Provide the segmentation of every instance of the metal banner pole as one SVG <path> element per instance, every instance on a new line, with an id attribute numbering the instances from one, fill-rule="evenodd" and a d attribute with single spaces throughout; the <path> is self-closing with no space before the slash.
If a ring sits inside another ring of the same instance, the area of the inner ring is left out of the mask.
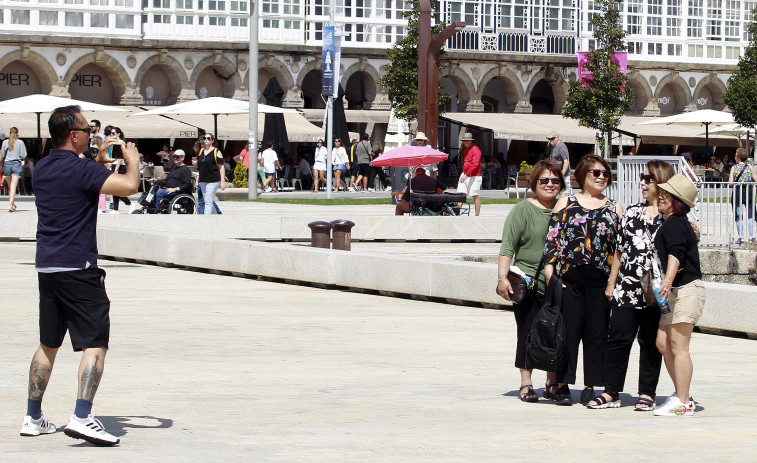
<path id="1" fill-rule="evenodd" d="M 257 143 L 258 137 L 258 24 L 259 20 L 258 5 L 256 0 L 251 0 L 250 5 L 249 58 L 248 69 L 249 81 L 248 85 L 249 107 L 248 162 L 248 199 L 257 199 L 258 157 Z"/>

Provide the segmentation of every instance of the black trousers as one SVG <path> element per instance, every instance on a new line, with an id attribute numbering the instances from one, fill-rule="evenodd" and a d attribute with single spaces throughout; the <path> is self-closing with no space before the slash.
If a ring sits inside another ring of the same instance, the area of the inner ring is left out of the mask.
<path id="1" fill-rule="evenodd" d="M 660 311 L 658 307 L 630 308 L 612 305 L 609 324 L 609 332 L 604 373 L 605 377 L 605 389 L 610 392 L 619 392 L 623 391 L 629 360 L 630 353 L 634 339 L 638 335 L 638 341 L 640 348 L 638 393 L 655 397 L 661 368 L 662 356 L 656 346 L 656 339 L 660 317 Z"/>
<path id="2" fill-rule="evenodd" d="M 584 386 L 604 386 L 604 377 L 603 373 L 608 332 L 609 302 L 604 292 L 605 286 L 586 286 L 576 283 L 562 280 L 567 287 L 563 289 L 562 308 L 562 313 L 566 330 L 566 350 L 568 358 L 568 366 L 566 370 L 557 373 L 557 383 L 575 384 L 579 345 L 583 343 Z"/>
<path id="3" fill-rule="evenodd" d="M 537 293 L 530 301 L 526 301 L 513 305 L 514 314 L 516 323 L 517 333 L 517 340 L 515 360 L 515 367 L 521 369 L 527 368 L 525 362 L 526 340 L 529 332 L 533 324 L 537 312 L 544 302 L 544 295 Z"/>

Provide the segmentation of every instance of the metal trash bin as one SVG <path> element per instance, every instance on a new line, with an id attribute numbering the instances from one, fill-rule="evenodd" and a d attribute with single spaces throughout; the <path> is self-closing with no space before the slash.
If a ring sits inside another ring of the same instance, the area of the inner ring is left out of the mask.
<path id="1" fill-rule="evenodd" d="M 333 227 L 331 223 L 323 221 L 316 221 L 308 224 L 308 226 L 311 230 L 311 247 L 330 249 L 331 235 L 331 231 Z"/>
<path id="2" fill-rule="evenodd" d="M 335 220 L 330 223 L 333 225 L 333 230 L 332 249 L 351 251 L 351 230 L 354 226 L 356 224 L 348 220 Z"/>

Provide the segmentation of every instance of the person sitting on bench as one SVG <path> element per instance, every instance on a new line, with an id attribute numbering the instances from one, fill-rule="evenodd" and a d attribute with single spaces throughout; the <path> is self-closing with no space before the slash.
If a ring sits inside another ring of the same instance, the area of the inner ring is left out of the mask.
<path id="1" fill-rule="evenodd" d="M 438 180 L 427 175 L 423 167 L 418 167 L 415 172 L 415 176 L 410 179 L 407 186 L 401 192 L 393 192 L 392 195 L 399 196 L 403 199 L 396 204 L 395 211 L 395 215 L 401 215 L 411 212 L 410 191 L 418 193 L 442 193 L 447 187 Z"/>

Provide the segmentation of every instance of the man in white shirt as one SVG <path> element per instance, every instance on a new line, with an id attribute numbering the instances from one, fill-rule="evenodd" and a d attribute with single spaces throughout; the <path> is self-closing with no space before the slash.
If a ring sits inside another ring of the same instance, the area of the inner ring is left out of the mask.
<path id="1" fill-rule="evenodd" d="M 266 148 L 261 155 L 261 159 L 266 177 L 266 179 L 263 185 L 266 192 L 277 191 L 275 182 L 276 178 L 276 169 L 282 169 L 281 165 L 279 162 L 277 154 L 273 149 L 273 141 L 266 141 L 264 144 Z"/>

